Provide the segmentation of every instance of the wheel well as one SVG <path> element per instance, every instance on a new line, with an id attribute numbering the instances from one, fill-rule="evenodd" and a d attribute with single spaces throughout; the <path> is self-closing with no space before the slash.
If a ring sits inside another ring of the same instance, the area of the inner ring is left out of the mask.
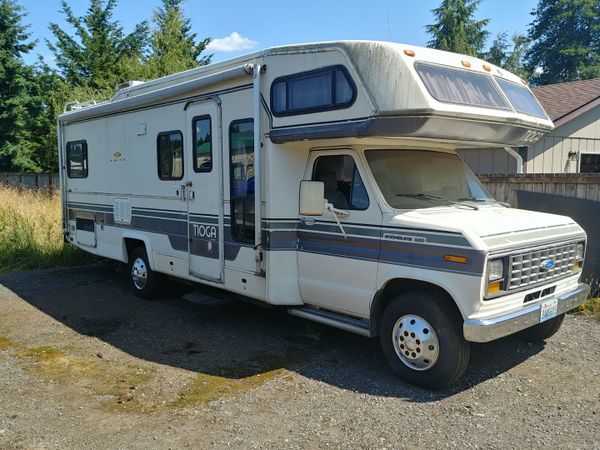
<path id="1" fill-rule="evenodd" d="M 141 240 L 132 238 L 125 238 L 124 241 L 127 256 L 127 260 L 129 263 L 129 258 L 134 249 L 135 249 L 140 246 L 145 247 L 145 243 Z"/>
<path id="2" fill-rule="evenodd" d="M 446 290 L 435 284 L 419 280 L 409 279 L 394 279 L 387 282 L 385 286 L 376 293 L 371 305 L 370 318 L 370 328 L 371 336 L 378 336 L 381 318 L 388 304 L 398 295 L 412 291 L 421 291 L 430 293 L 447 298 L 456 310 L 457 313 L 461 318 L 462 316 L 453 298 Z"/>

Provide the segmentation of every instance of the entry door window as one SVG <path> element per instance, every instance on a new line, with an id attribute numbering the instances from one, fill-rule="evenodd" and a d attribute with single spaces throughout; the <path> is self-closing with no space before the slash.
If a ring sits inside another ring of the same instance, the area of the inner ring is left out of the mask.
<path id="1" fill-rule="evenodd" d="M 336 208 L 346 210 L 366 210 L 369 205 L 369 198 L 357 167 L 353 157 L 348 155 L 319 156 L 315 162 L 312 179 L 314 181 L 320 181 L 324 183 L 325 197 Z"/>
<path id="2" fill-rule="evenodd" d="M 231 202 L 232 234 L 235 240 L 245 242 L 254 242 L 255 234 L 255 218 L 254 185 L 255 181 L 254 170 L 254 127 L 252 118 L 231 122 L 229 133 L 230 151 L 230 194 Z"/>
<path id="3" fill-rule="evenodd" d="M 192 122 L 193 132 L 193 168 L 195 172 L 210 172 L 212 169 L 212 144 L 211 121 L 210 116 L 206 115 L 199 117 L 195 117 Z"/>

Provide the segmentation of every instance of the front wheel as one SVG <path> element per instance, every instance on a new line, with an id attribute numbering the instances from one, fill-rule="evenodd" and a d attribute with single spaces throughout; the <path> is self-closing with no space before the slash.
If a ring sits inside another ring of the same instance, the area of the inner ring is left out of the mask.
<path id="1" fill-rule="evenodd" d="M 389 365 L 401 378 L 411 384 L 428 389 L 441 389 L 454 383 L 465 373 L 470 354 L 470 344 L 463 338 L 462 327 L 462 318 L 449 299 L 426 292 L 416 292 L 399 295 L 385 309 L 380 328 L 380 339 L 383 352 Z"/>

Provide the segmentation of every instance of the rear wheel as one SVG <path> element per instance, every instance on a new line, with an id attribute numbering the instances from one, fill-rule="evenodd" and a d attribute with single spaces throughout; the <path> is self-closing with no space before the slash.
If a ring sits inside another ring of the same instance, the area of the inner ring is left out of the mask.
<path id="1" fill-rule="evenodd" d="M 394 371 L 404 380 L 411 384 L 429 389 L 441 389 L 454 383 L 462 376 L 467 367 L 470 353 L 470 345 L 464 338 L 462 332 L 462 319 L 449 299 L 426 292 L 416 292 L 399 295 L 385 309 L 380 328 L 380 341 L 386 359 Z"/>
<path id="2" fill-rule="evenodd" d="M 134 249 L 131 253 L 129 260 L 129 276 L 132 288 L 135 294 L 139 297 L 146 299 L 155 299 L 159 293 L 159 275 L 150 269 L 148 258 L 145 247 L 141 246 Z"/>
<path id="3" fill-rule="evenodd" d="M 529 342 L 535 342 L 544 341 L 554 335 L 559 330 L 562 325 L 565 315 L 563 314 L 533 326 L 524 330 L 519 333 L 519 337 Z"/>

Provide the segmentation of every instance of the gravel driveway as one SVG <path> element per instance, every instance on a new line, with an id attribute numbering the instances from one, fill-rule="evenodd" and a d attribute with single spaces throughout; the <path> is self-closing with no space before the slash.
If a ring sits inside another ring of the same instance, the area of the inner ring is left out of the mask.
<path id="1" fill-rule="evenodd" d="M 561 331 L 545 344 L 527 344 L 513 338 L 473 347 L 471 363 L 464 379 L 447 391 L 429 392 L 401 383 L 386 366 L 376 341 L 310 323 L 287 315 L 284 311 L 199 295 L 175 296 L 153 303 L 131 296 L 124 276 L 108 264 L 0 275 L 0 448 L 196 448 L 200 447 L 269 448 L 434 448 L 498 447 L 507 448 L 600 448 L 600 322 L 569 315 Z"/>

